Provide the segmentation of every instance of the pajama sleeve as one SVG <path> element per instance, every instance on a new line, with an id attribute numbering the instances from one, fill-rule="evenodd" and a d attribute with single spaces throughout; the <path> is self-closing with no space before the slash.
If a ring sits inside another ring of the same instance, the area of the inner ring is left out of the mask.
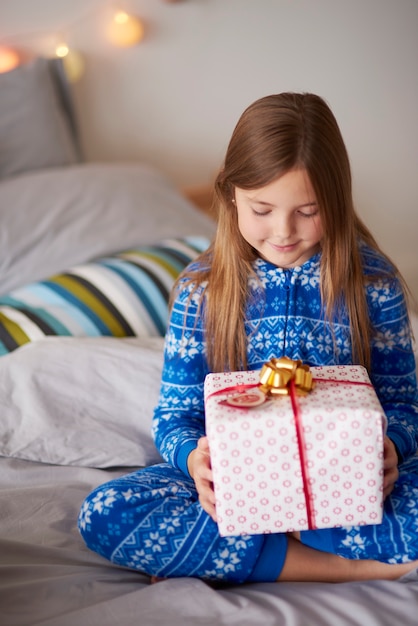
<path id="1" fill-rule="evenodd" d="M 391 278 L 368 287 L 369 306 L 373 326 L 371 378 L 388 420 L 387 434 L 395 445 L 401 462 L 415 454 L 417 450 L 418 432 L 418 401 L 416 367 L 407 308 L 403 292 L 397 279 Z"/>
<path id="2" fill-rule="evenodd" d="M 155 410 L 153 421 L 153 434 L 156 445 L 164 459 L 188 475 L 187 464 L 188 455 L 197 445 L 198 439 L 205 434 L 204 421 L 204 380 L 208 371 L 202 321 L 203 287 L 199 287 L 190 298 L 192 286 L 185 286 L 180 283 L 173 305 L 166 335 L 163 371 L 158 405 Z"/>

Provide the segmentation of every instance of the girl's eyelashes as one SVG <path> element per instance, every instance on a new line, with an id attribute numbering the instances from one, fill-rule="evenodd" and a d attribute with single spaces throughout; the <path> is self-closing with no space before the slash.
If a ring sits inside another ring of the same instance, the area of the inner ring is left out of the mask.
<path id="1" fill-rule="evenodd" d="M 311 209 L 307 211 L 303 210 L 296 210 L 296 214 L 304 218 L 312 218 L 318 215 L 319 211 L 316 207 L 315 209 Z M 270 215 L 272 211 L 264 209 L 265 210 L 259 210 L 253 207 L 251 207 L 252 212 L 255 216 L 259 216 L 261 217 L 265 216 Z"/>
<path id="2" fill-rule="evenodd" d="M 272 212 L 269 210 L 258 210 L 254 208 L 251 209 L 254 215 L 259 216 L 265 216 L 270 214 Z"/>
<path id="3" fill-rule="evenodd" d="M 315 209 L 308 212 L 302 211 L 298 211 L 301 217 L 307 218 L 311 218 L 317 216 L 319 212 L 318 209 Z"/>

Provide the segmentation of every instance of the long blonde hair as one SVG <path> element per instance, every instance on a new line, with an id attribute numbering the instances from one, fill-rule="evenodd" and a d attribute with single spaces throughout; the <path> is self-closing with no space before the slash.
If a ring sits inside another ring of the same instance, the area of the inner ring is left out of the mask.
<path id="1" fill-rule="evenodd" d="M 202 256 L 202 269 L 184 274 L 195 285 L 207 280 L 205 308 L 205 328 L 208 363 L 212 371 L 237 370 L 247 368 L 247 338 L 244 326 L 249 277 L 253 274 L 252 262 L 257 256 L 256 252 L 243 238 L 239 230 L 236 208 L 233 202 L 235 188 L 256 189 L 266 185 L 292 169 L 299 168 L 307 171 L 317 199 L 323 229 L 320 289 L 326 317 L 330 320 L 345 308 L 350 320 L 353 362 L 370 367 L 370 323 L 365 292 L 365 279 L 359 245 L 360 241 L 381 252 L 371 233 L 356 213 L 353 205 L 351 173 L 347 151 L 335 117 L 324 100 L 315 94 L 281 93 L 259 99 L 245 110 L 234 129 L 226 154 L 224 164 L 215 181 L 215 194 L 218 212 L 218 226 L 213 244 Z"/>

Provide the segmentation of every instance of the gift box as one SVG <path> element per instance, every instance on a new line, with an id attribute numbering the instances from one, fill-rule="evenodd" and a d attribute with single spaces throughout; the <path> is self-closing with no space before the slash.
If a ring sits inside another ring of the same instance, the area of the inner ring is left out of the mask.
<path id="1" fill-rule="evenodd" d="M 219 531 L 222 536 L 296 531 L 300 530 L 381 523 L 383 503 L 383 443 L 386 421 L 384 413 L 365 368 L 358 366 L 310 367 L 314 389 L 300 397 L 294 384 L 282 393 L 268 395 L 260 382 L 260 371 L 209 374 L 205 381 L 206 430 L 209 442 Z"/>

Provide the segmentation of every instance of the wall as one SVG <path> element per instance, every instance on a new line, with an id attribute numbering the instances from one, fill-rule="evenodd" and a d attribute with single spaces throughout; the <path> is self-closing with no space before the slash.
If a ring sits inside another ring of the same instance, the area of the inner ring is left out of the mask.
<path id="1" fill-rule="evenodd" d="M 339 120 L 352 161 L 356 202 L 360 213 L 374 231 L 379 241 L 398 263 L 418 296 L 417 234 L 418 230 L 418 124 L 416 118 L 418 95 L 418 0 L 187 0 L 171 3 L 160 0 L 135 0 L 119 3 L 94 0 L 0 0 L 0 39 L 13 36 L 28 48 L 39 46 L 47 34 L 62 31 L 86 59 L 86 73 L 73 87 L 85 152 L 88 160 L 145 160 L 161 167 L 179 186 L 209 182 L 220 163 L 234 125 L 243 109 L 260 96 L 285 90 L 315 91 L 327 99 Z M 147 36 L 137 47 L 126 49 L 113 48 L 102 34 L 107 11 L 119 5 L 143 17 Z"/>

